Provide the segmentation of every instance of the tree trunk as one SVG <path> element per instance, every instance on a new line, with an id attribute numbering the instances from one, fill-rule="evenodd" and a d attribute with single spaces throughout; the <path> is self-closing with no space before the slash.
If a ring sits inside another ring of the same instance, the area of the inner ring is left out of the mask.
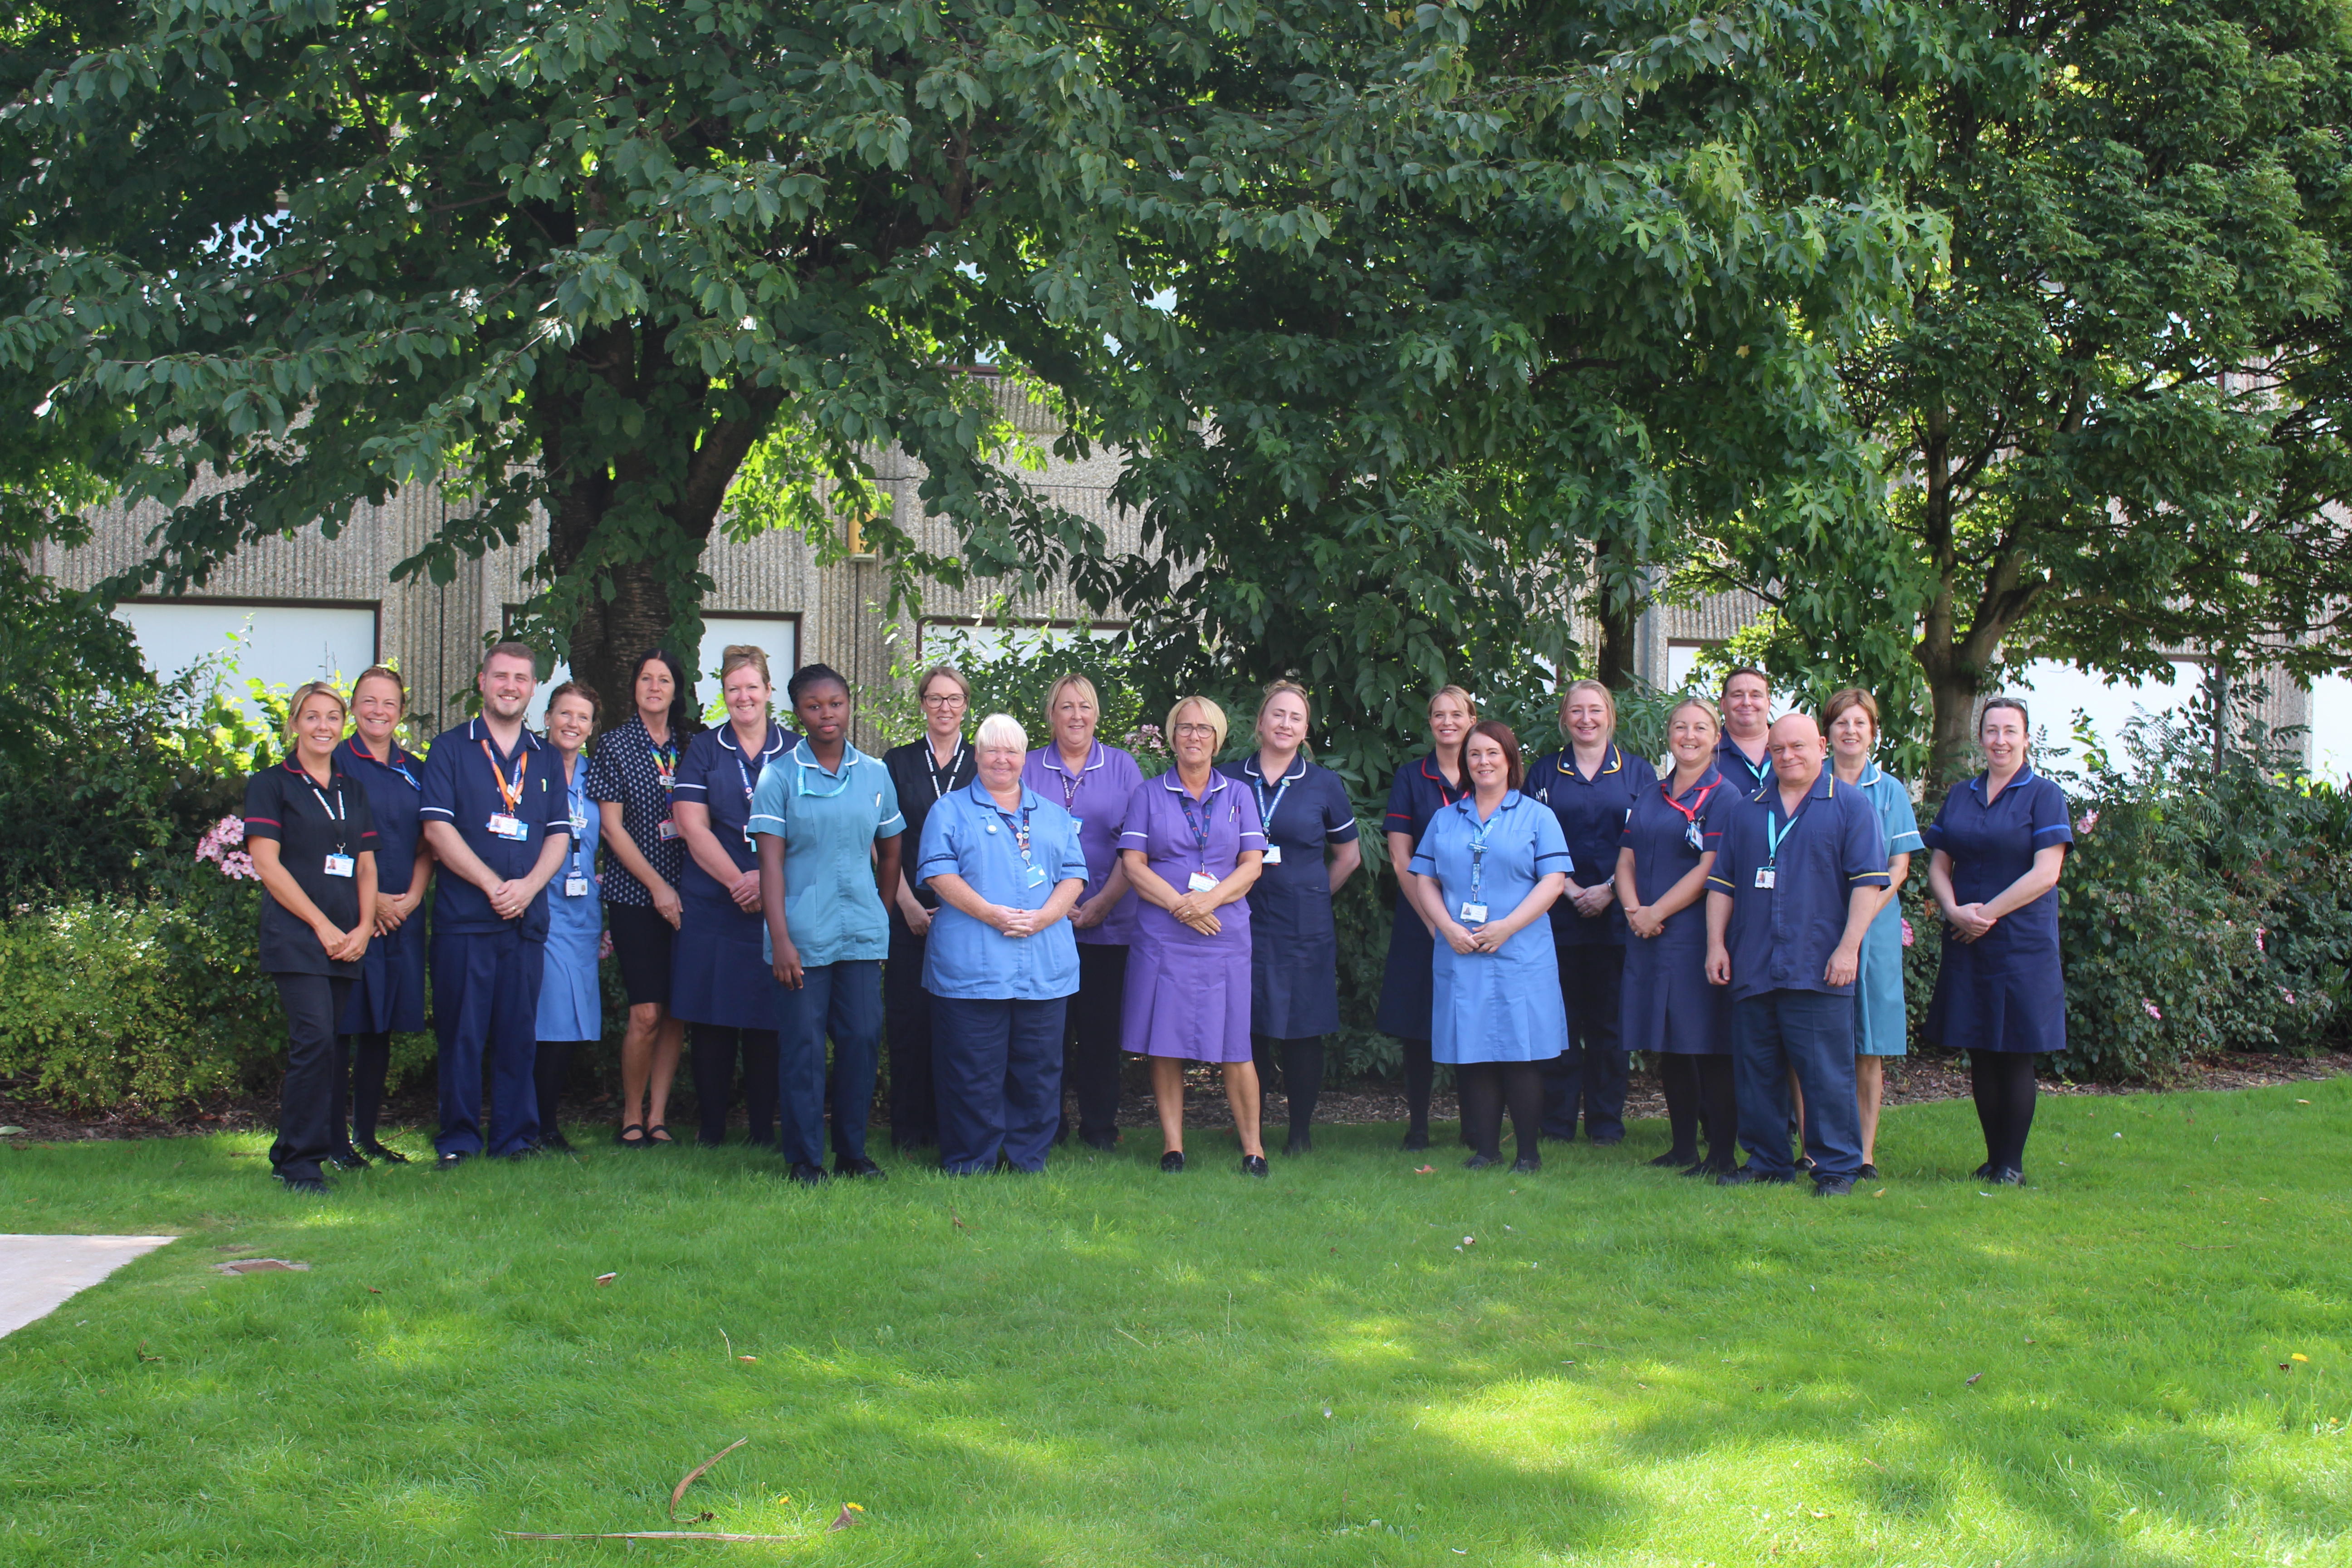
<path id="1" fill-rule="evenodd" d="M 1611 582 L 1612 564 L 1611 546 L 1604 542 L 1595 546 L 1596 582 L 1591 605 L 1599 626 L 1596 679 L 1612 692 L 1624 690 L 1636 672 L 1636 627 L 1643 605 L 1628 583 L 1622 587 Z"/>

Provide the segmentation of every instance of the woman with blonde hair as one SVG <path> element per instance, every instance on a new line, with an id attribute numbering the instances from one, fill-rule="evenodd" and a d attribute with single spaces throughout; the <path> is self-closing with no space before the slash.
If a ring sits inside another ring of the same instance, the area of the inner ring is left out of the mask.
<path id="1" fill-rule="evenodd" d="M 1408 1151 L 1426 1150 L 1433 1071 L 1432 1050 L 1435 929 L 1422 913 L 1414 890 L 1418 875 L 1411 868 L 1415 847 L 1434 815 L 1465 797 L 1472 789 L 1462 761 L 1463 743 L 1478 719 L 1478 706 L 1465 689 L 1449 684 L 1432 696 L 1425 710 L 1433 744 L 1428 755 L 1405 763 L 1394 776 L 1384 820 L 1386 844 L 1398 888 L 1376 1028 L 1398 1038 L 1402 1047 L 1410 1126 L 1402 1146 Z"/>
<path id="2" fill-rule="evenodd" d="M 1248 894 L 1252 938 L 1251 1036 L 1254 1062 L 1261 1086 L 1279 1075 L 1289 1126 L 1286 1155 L 1299 1155 L 1312 1149 L 1311 1127 L 1324 1070 L 1323 1037 L 1339 1027 L 1337 989 L 1337 940 L 1332 900 L 1362 862 L 1359 826 L 1339 776 L 1308 761 L 1309 698 L 1303 686 L 1279 679 L 1266 688 L 1255 721 L 1258 750 L 1219 771 L 1250 789 L 1267 840 L 1259 878 Z"/>
<path id="3" fill-rule="evenodd" d="M 1163 1137 L 1162 1172 L 1183 1171 L 1183 1072 L 1188 1062 L 1220 1063 L 1248 1175 L 1267 1173 L 1259 1129 L 1259 1089 L 1251 1051 L 1251 934 L 1247 894 L 1259 877 L 1265 840 L 1252 793 L 1213 766 L 1228 731 L 1224 713 L 1214 702 L 1198 696 L 1181 699 L 1169 712 L 1167 730 L 1176 764 L 1165 775 L 1139 784 L 1128 803 L 1119 835 L 1126 872 L 1142 903 L 1129 959 L 1122 1031 L 1127 1050 L 1150 1058 L 1154 1094 Z"/>
<path id="4" fill-rule="evenodd" d="M 888 902 L 889 953 L 884 966 L 885 1034 L 888 1063 L 888 1112 L 892 1147 L 903 1152 L 938 1142 L 939 1124 L 933 1068 L 933 1007 L 924 982 L 928 934 L 940 900 L 919 878 L 914 860 L 930 809 L 950 794 L 970 784 L 976 775 L 977 753 L 963 734 L 971 700 L 970 682 L 953 665 L 937 664 L 922 673 L 916 689 L 926 730 L 919 738 L 885 752 L 881 761 L 892 778 L 906 825 L 899 883 Z"/>

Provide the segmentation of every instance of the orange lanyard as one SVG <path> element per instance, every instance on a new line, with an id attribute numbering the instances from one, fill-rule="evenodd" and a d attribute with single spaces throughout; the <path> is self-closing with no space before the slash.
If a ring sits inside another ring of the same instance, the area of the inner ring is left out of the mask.
<path id="1" fill-rule="evenodd" d="M 524 780 L 527 773 L 528 750 L 519 749 L 514 779 L 511 787 L 488 741 L 483 738 L 479 742 L 486 756 L 492 763 L 494 778 L 509 816 L 518 815 L 522 799 Z"/>

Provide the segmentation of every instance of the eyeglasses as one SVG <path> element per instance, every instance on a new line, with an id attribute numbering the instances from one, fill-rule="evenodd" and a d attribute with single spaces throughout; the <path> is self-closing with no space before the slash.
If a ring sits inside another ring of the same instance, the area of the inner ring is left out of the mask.
<path id="1" fill-rule="evenodd" d="M 1213 725 L 1202 723 L 1180 723 L 1175 728 L 1175 734 L 1180 737 L 1187 736 L 1213 738 L 1216 732 Z"/>
<path id="2" fill-rule="evenodd" d="M 968 706 L 968 698 L 959 693 L 927 695 L 920 699 L 922 706 L 943 708 Z"/>

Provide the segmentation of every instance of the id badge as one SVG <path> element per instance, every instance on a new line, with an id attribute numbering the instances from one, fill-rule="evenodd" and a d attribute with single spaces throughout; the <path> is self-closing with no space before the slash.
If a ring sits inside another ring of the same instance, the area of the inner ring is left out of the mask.
<path id="1" fill-rule="evenodd" d="M 1188 890 L 1193 892 L 1203 892 L 1213 890 L 1218 885 L 1217 879 L 1207 875 L 1204 871 L 1197 870 L 1189 877 Z"/>
<path id="2" fill-rule="evenodd" d="M 574 874 L 567 877 L 563 885 L 563 895 L 568 898 L 579 898 L 586 896 L 588 889 L 588 879 L 584 875 Z"/>
<path id="3" fill-rule="evenodd" d="M 674 819 L 666 817 L 659 824 L 657 829 L 657 837 L 660 841 L 666 842 L 677 839 L 679 836 L 679 830 Z"/>
<path id="4" fill-rule="evenodd" d="M 1694 821 L 1687 825 L 1684 841 L 1694 850 L 1704 852 L 1705 847 L 1703 835 L 1697 823 Z"/>
<path id="5" fill-rule="evenodd" d="M 529 832 L 528 826 L 519 818 L 508 814 L 492 814 L 488 820 L 488 831 L 494 837 L 511 841 L 522 841 L 528 838 Z"/>
<path id="6" fill-rule="evenodd" d="M 1776 873 L 1772 867 L 1759 867 L 1755 872 L 1754 888 L 1769 890 L 1775 889 Z"/>
<path id="7" fill-rule="evenodd" d="M 1086 819 L 1082 816 L 1071 816 L 1070 820 L 1074 837 L 1083 830 Z"/>
<path id="8" fill-rule="evenodd" d="M 1024 887 L 1033 889 L 1044 886 L 1046 880 L 1046 871 L 1043 867 L 1032 865 L 1024 868 Z"/>
<path id="9" fill-rule="evenodd" d="M 1279 866 L 1282 862 L 1282 850 L 1280 846 L 1270 844 L 1264 852 L 1262 865 L 1266 866 Z"/>
<path id="10" fill-rule="evenodd" d="M 1477 925 L 1485 923 L 1488 919 L 1488 906 L 1482 902 L 1475 903 L 1465 900 L 1460 907 L 1459 919 L 1465 925 Z"/>
<path id="11" fill-rule="evenodd" d="M 346 855 L 330 853 L 324 858 L 324 874 L 331 877 L 349 879 L 355 876 L 355 858 Z"/>

